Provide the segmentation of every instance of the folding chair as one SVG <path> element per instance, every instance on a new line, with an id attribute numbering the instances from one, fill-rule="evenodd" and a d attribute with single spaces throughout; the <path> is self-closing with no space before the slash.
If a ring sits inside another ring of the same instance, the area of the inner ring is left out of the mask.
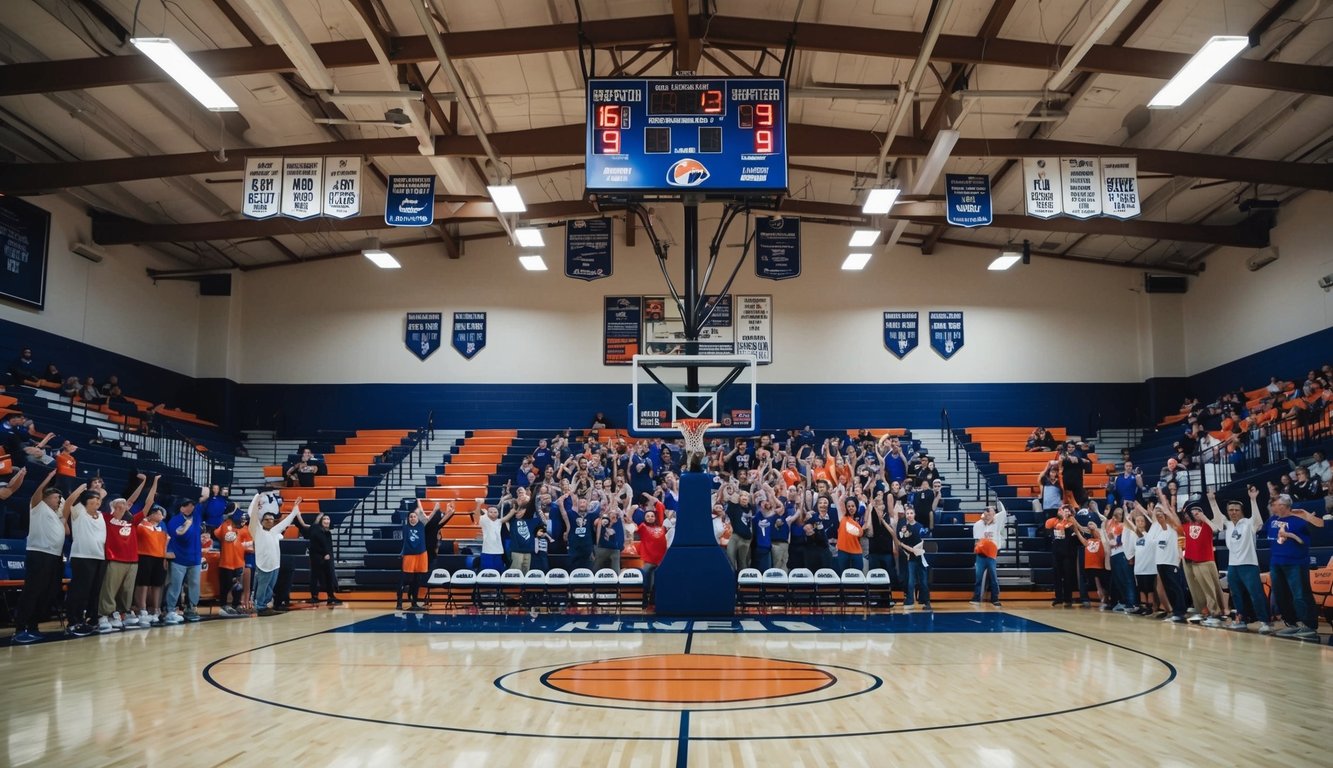
<path id="1" fill-rule="evenodd" d="M 629 568 L 621 571 L 618 577 L 618 588 L 622 611 L 624 604 L 636 605 L 641 607 L 645 605 L 647 596 L 645 589 L 645 583 L 643 571 L 633 568 Z"/>
<path id="2" fill-rule="evenodd" d="M 590 568 L 577 568 L 569 574 L 569 585 L 570 605 L 572 609 L 586 606 L 590 613 L 595 603 L 594 575 Z"/>
<path id="3" fill-rule="evenodd" d="M 489 608 L 495 610 L 503 604 L 503 594 L 501 590 L 500 572 L 494 569 L 484 569 L 478 572 L 476 579 L 476 602 L 479 608 Z"/>
<path id="4" fill-rule="evenodd" d="M 891 609 L 895 604 L 892 597 L 892 582 L 889 572 L 881 567 L 870 570 L 866 575 L 866 583 L 868 602 L 872 600 L 875 606 L 886 609 Z"/>
<path id="5" fill-rule="evenodd" d="M 805 568 L 798 568 L 790 571 L 788 575 L 788 584 L 789 606 L 794 609 L 804 606 L 813 611 L 815 602 L 815 581 L 813 572 Z"/>
<path id="6" fill-rule="evenodd" d="M 525 576 L 523 571 L 511 568 L 506 570 L 500 575 L 499 608 L 503 610 L 522 606 Z"/>
<path id="7" fill-rule="evenodd" d="M 608 606 L 619 613 L 619 576 L 615 571 L 609 568 L 598 569 L 594 576 L 594 609 L 600 609 Z"/>
<path id="8" fill-rule="evenodd" d="M 748 607 L 757 610 L 762 609 L 762 575 L 760 571 L 754 568 L 742 568 L 737 575 L 737 607 L 742 613 Z"/>
<path id="9" fill-rule="evenodd" d="M 790 608 L 790 597 L 788 587 L 788 573 L 778 568 L 770 568 L 762 573 L 762 598 L 767 608 L 779 603 L 785 611 Z"/>
<path id="10" fill-rule="evenodd" d="M 426 604 L 429 608 L 433 603 L 433 594 L 436 589 L 441 589 L 445 591 L 447 604 L 448 587 L 450 583 L 450 575 L 448 569 L 437 568 L 432 571 L 426 583 Z"/>
<path id="11" fill-rule="evenodd" d="M 841 592 L 843 611 L 846 612 L 847 608 L 854 606 L 858 607 L 864 612 L 868 612 L 869 606 L 869 586 L 867 577 L 860 569 L 845 569 L 841 575 Z"/>
<path id="12" fill-rule="evenodd" d="M 570 575 L 565 569 L 552 569 L 545 574 L 545 599 L 548 611 L 564 610 L 570 601 Z"/>
<path id="13" fill-rule="evenodd" d="M 477 573 L 469 569 L 460 569 L 453 572 L 445 591 L 447 606 L 456 609 L 462 607 L 475 610 L 477 606 L 476 593 Z"/>
<path id="14" fill-rule="evenodd" d="M 546 583 L 546 574 L 539 570 L 529 570 L 523 577 L 523 604 L 531 609 L 545 608 L 547 604 Z"/>
<path id="15" fill-rule="evenodd" d="M 814 591 L 813 602 L 816 607 L 822 611 L 831 608 L 839 607 L 841 596 L 841 580 L 836 571 L 830 568 L 821 568 L 814 572 Z"/>

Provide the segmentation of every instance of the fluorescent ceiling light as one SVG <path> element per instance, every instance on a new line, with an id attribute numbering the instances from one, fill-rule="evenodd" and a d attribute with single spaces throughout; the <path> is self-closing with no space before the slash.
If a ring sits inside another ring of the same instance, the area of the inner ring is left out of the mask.
<path id="1" fill-rule="evenodd" d="M 238 106 L 221 88 L 214 80 L 207 75 L 169 38 L 132 38 L 131 43 L 141 52 L 161 68 L 179 85 L 206 108 L 212 111 L 238 111 Z"/>
<path id="2" fill-rule="evenodd" d="M 397 269 L 401 267 L 400 263 L 389 253 L 385 251 L 377 249 L 369 249 L 363 251 L 363 255 L 381 269 Z"/>
<path id="3" fill-rule="evenodd" d="M 996 271 L 1000 271 L 1007 270 L 1022 259 L 1021 252 L 1007 251 L 1001 253 L 995 260 L 990 263 L 987 270 Z"/>
<path id="4" fill-rule="evenodd" d="M 1248 46 L 1248 38 L 1244 36 L 1214 36 L 1208 40 L 1198 52 L 1185 65 L 1148 103 L 1148 108 L 1171 108 L 1181 105 L 1196 91 L 1237 55 Z"/>
<path id="5" fill-rule="evenodd" d="M 870 190 L 862 209 L 863 213 L 872 215 L 887 214 L 901 192 L 899 189 L 885 189 L 881 188 Z"/>
<path id="6" fill-rule="evenodd" d="M 540 229 L 531 227 L 517 228 L 514 233 L 519 246 L 527 248 L 535 248 L 544 247 L 544 241 L 542 233 Z"/>
<path id="7" fill-rule="evenodd" d="M 547 267 L 541 255 L 537 254 L 527 254 L 519 257 L 519 261 L 524 268 L 529 271 L 546 271 Z"/>
<path id="8" fill-rule="evenodd" d="M 878 230 L 868 229 L 858 229 L 853 231 L 849 243 L 849 247 L 858 248 L 864 248 L 874 246 L 882 233 Z"/>
<path id="9" fill-rule="evenodd" d="M 841 267 L 841 269 L 849 271 L 858 271 L 864 268 L 870 259 L 872 254 L 868 252 L 854 252 L 848 254 Z"/>
<path id="10" fill-rule="evenodd" d="M 488 191 L 497 209 L 503 213 L 517 213 L 527 211 L 517 186 L 511 185 L 503 185 L 501 186 L 487 186 Z"/>

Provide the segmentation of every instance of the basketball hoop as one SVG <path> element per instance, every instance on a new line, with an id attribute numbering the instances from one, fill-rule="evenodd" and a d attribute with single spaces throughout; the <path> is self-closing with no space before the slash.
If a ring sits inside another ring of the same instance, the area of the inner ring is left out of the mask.
<path id="1" fill-rule="evenodd" d="M 706 453 L 704 437 L 707 430 L 718 425 L 709 419 L 703 418 L 683 418 L 675 420 L 684 438 L 687 458 L 685 464 L 688 471 L 701 471 L 703 458 Z"/>

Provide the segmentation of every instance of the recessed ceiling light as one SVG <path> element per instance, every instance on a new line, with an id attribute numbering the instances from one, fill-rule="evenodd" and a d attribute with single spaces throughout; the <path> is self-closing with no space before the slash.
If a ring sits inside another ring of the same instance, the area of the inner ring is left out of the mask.
<path id="1" fill-rule="evenodd" d="M 527 254 L 519 257 L 519 261 L 524 268 L 529 271 L 547 271 L 547 267 L 541 255 L 537 254 Z"/>
<path id="2" fill-rule="evenodd" d="M 212 111 L 238 111 L 238 106 L 213 79 L 203 72 L 198 66 L 175 42 L 168 38 L 135 37 L 130 41 L 137 49 L 161 68 L 179 85 L 206 108 Z"/>
<path id="3" fill-rule="evenodd" d="M 503 213 L 516 213 L 526 211 L 526 206 L 517 187 L 512 185 L 487 186 L 488 191 L 497 209 Z"/>
<path id="4" fill-rule="evenodd" d="M 863 213 L 872 215 L 887 214 L 900 193 L 900 189 L 885 189 L 881 188 L 870 190 L 862 209 Z"/>
<path id="5" fill-rule="evenodd" d="M 363 251 L 363 255 L 378 267 L 382 269 L 397 269 L 401 268 L 400 263 L 389 253 L 383 250 L 377 249 L 369 249 Z"/>
<path id="6" fill-rule="evenodd" d="M 544 247 L 544 241 L 541 229 L 530 227 L 515 229 L 515 236 L 519 246 L 527 248 L 537 248 Z"/>
<path id="7" fill-rule="evenodd" d="M 870 229 L 858 229 L 853 231 L 849 243 L 849 247 L 856 248 L 864 248 L 874 246 L 882 233 L 878 230 Z"/>
<path id="8" fill-rule="evenodd" d="M 1000 271 L 1007 270 L 1022 259 L 1022 254 L 1018 252 L 1007 251 L 1002 253 L 988 265 L 988 270 L 995 271 Z"/>
<path id="9" fill-rule="evenodd" d="M 872 254 L 867 252 L 854 252 L 848 254 L 841 267 L 841 269 L 849 271 L 855 271 L 862 270 L 871 258 Z"/>

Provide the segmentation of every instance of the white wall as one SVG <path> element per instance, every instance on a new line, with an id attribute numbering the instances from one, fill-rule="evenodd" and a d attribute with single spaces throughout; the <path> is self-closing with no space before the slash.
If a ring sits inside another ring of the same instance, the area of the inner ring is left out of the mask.
<path id="1" fill-rule="evenodd" d="M 102 249 L 109 257 L 96 264 L 68 250 L 76 242 L 92 242 L 90 221 L 84 211 L 61 196 L 49 195 L 25 200 L 52 213 L 45 306 L 44 311 L 0 301 L 0 318 L 108 350 L 188 375 L 194 375 L 198 311 L 197 285 L 189 282 L 162 282 L 155 284 L 146 277 L 146 268 L 170 268 L 179 266 L 148 250 L 127 246 Z M 33 350 L 39 362 L 45 361 L 40 350 Z"/>
<path id="2" fill-rule="evenodd" d="M 1206 272 L 1192 280 L 1191 291 L 1184 297 L 1185 357 L 1191 375 L 1317 331 L 1333 326 L 1333 294 L 1318 287 L 1318 278 L 1333 273 L 1333 218 L 1329 214 L 1333 193 L 1307 192 L 1279 211 L 1279 224 L 1272 233 L 1272 243 L 1279 249 L 1279 260 L 1253 273 L 1244 266 L 1256 250 L 1231 248 L 1223 249 L 1209 257 Z"/>
<path id="3" fill-rule="evenodd" d="M 1005 273 L 986 272 L 990 251 L 942 247 L 931 257 L 905 247 L 878 254 L 863 273 L 840 272 L 850 228 L 808 223 L 804 230 L 804 273 L 800 278 L 779 282 L 757 279 L 748 260 L 731 291 L 774 295 L 774 364 L 761 370 L 762 383 L 1140 381 L 1155 375 L 1154 366 L 1180 361 L 1179 348 L 1142 356 L 1141 328 L 1148 318 L 1140 271 L 1036 258 Z M 641 229 L 637 248 L 627 248 L 617 221 L 614 277 L 590 283 L 568 279 L 561 274 L 562 231 L 547 229 L 545 256 L 551 272 L 527 274 L 517 264 L 517 251 L 499 239 L 472 242 L 461 260 L 449 261 L 438 247 L 397 252 L 403 270 L 381 271 L 360 257 L 242 274 L 241 323 L 240 380 L 247 383 L 493 382 L 615 383 L 629 380 L 626 368 L 601 365 L 603 295 L 661 295 L 665 287 Z M 423 363 L 402 346 L 405 312 L 440 311 L 446 315 L 444 347 Z M 900 362 L 883 348 L 881 312 L 893 309 L 920 310 L 922 345 Z M 945 362 L 928 345 L 925 320 L 930 309 L 966 310 L 966 345 Z M 447 331 L 452 311 L 488 311 L 488 346 L 469 362 L 449 348 Z M 682 232 L 678 206 L 660 206 L 670 233 Z M 701 229 L 707 241 L 716 225 L 717 208 L 705 208 Z M 674 245 L 669 260 L 671 273 L 679 281 L 681 247 Z M 1108 315 L 1107 302 L 1134 310 Z M 727 248 L 722 258 L 732 264 L 739 250 Z M 740 241 L 739 223 L 727 240 Z"/>

